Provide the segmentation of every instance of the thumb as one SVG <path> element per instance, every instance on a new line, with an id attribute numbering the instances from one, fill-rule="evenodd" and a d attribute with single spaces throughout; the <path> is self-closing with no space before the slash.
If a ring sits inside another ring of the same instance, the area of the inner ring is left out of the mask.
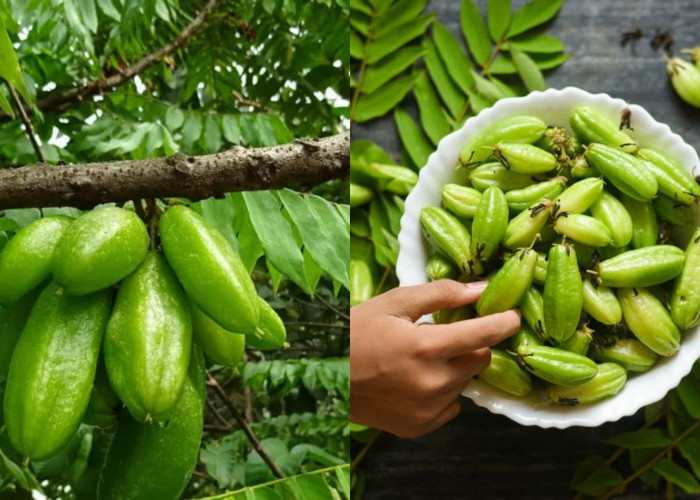
<path id="1" fill-rule="evenodd" d="M 386 293 L 382 297 L 385 302 L 385 312 L 391 315 L 407 319 L 414 322 L 424 315 L 441 309 L 452 308 L 475 302 L 484 290 L 488 282 L 482 281 L 463 283 L 451 280 L 440 280 L 425 284 L 396 288 Z"/>

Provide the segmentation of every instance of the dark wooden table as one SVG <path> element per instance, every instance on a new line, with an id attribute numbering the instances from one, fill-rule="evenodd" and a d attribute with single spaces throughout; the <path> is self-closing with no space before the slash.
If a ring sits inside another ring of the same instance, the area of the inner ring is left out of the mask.
<path id="1" fill-rule="evenodd" d="M 612 449 L 600 442 L 618 433 L 636 429 L 642 422 L 641 413 L 594 429 L 573 428 L 562 431 L 523 427 L 502 416 L 494 415 L 464 399 L 462 415 L 434 434 L 413 440 L 403 440 L 383 435 L 362 462 L 361 468 L 367 476 L 365 499 L 555 499 L 572 497 L 568 483 L 577 464 L 588 455 L 598 453 L 607 456 Z M 562 10 L 547 31 L 562 38 L 571 60 L 546 76 L 548 86 L 556 88 L 575 86 L 591 92 L 604 92 L 643 106 L 659 121 L 666 123 L 696 149 L 700 147 L 700 111 L 685 104 L 676 96 L 667 77 L 661 51 L 651 50 L 648 37 L 641 39 L 634 48 L 619 46 L 621 32 L 639 27 L 645 32 L 671 30 L 675 39 L 675 51 L 700 44 L 700 2 L 691 0 L 566 0 Z M 399 158 L 400 146 L 391 117 L 353 128 L 353 138 L 370 138 Z M 432 0 L 429 7 L 455 34 L 459 34 L 459 2 Z M 653 492 L 637 484 L 623 498 L 664 498 L 663 492 Z M 520 6 L 525 2 L 515 0 L 513 5 Z"/>

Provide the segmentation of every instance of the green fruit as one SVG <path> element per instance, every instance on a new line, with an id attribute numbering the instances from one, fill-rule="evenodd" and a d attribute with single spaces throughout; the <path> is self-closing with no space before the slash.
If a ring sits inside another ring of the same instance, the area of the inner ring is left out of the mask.
<path id="1" fill-rule="evenodd" d="M 613 345 L 607 346 L 596 345 L 593 349 L 592 355 L 595 360 L 599 362 L 613 362 L 623 367 L 625 370 L 635 372 L 643 372 L 648 370 L 656 364 L 658 357 L 654 352 L 639 341 L 634 339 L 619 339 Z"/>
<path id="2" fill-rule="evenodd" d="M 89 400 L 99 355 L 99 351 L 112 303 L 111 293 L 107 291 L 78 297 L 62 293 L 56 284 L 52 283 L 42 292 L 32 310 L 13 355 L 8 377 L 4 402 L 4 411 L 7 434 L 13 447 L 19 452 L 35 460 L 49 457 L 59 451 L 78 429 Z"/>
<path id="3" fill-rule="evenodd" d="M 639 201 L 649 201 L 656 196 L 658 189 L 658 183 L 655 176 L 649 169 L 644 161 L 617 148 L 598 143 L 594 143 L 589 146 L 586 152 L 586 157 L 589 163 L 595 168 L 623 193 Z"/>
<path id="4" fill-rule="evenodd" d="M 548 386 L 547 391 L 548 397 L 555 403 L 571 406 L 596 402 L 618 393 L 626 383 L 627 377 L 625 369 L 614 363 L 603 363 L 598 366 L 598 371 L 595 377 L 585 384 L 574 387 Z"/>
<path id="5" fill-rule="evenodd" d="M 544 306 L 544 327 L 547 335 L 557 343 L 562 343 L 568 340 L 575 332 L 580 319 L 583 303 L 583 285 L 578 267 L 575 249 L 569 244 L 555 244 L 550 249 L 548 259 L 547 274 L 544 286 L 543 300 Z"/>
<path id="6" fill-rule="evenodd" d="M 460 154 L 460 162 L 465 165 L 486 160 L 492 152 L 488 147 L 493 146 L 501 142 L 520 143 L 532 144 L 538 141 L 543 135 L 547 127 L 545 123 L 538 118 L 530 116 L 514 116 L 499 121 L 487 127 L 471 140 L 468 146 L 463 149 Z"/>
<path id="7" fill-rule="evenodd" d="M 540 337 L 530 329 L 529 325 L 522 325 L 520 330 L 513 336 L 509 340 L 510 347 L 513 351 L 517 351 L 520 346 L 528 346 L 532 345 L 537 346 L 542 346 L 544 344 Z"/>
<path id="8" fill-rule="evenodd" d="M 602 285 L 610 287 L 647 287 L 663 283 L 672 279 L 679 275 L 682 271 L 685 258 L 684 251 L 672 245 L 656 245 L 627 251 L 599 263 L 597 271 Z"/>
<path id="9" fill-rule="evenodd" d="M 517 351 L 517 360 L 521 368 L 550 383 L 567 387 L 579 385 L 586 383 L 596 375 L 598 368 L 594 362 L 585 356 L 561 349 L 547 346 L 521 345 Z"/>
<path id="10" fill-rule="evenodd" d="M 599 143 L 618 148 L 629 153 L 633 153 L 637 151 L 638 147 L 636 143 L 629 135 L 624 132 L 613 122 L 596 110 L 588 107 L 580 107 L 573 110 L 569 122 L 571 127 L 580 140 L 585 143 Z"/>
<path id="11" fill-rule="evenodd" d="M 188 295 L 205 313 L 227 330 L 242 333 L 251 333 L 255 331 L 259 318 L 259 309 L 255 287 L 239 256 L 232 248 L 223 235 L 194 211 L 182 205 L 178 205 L 168 208 L 160 219 L 159 229 L 164 253 Z"/>
<path id="12" fill-rule="evenodd" d="M 216 363 L 226 366 L 233 367 L 237 366 L 242 360 L 245 353 L 245 335 L 233 333 L 226 330 L 220 326 L 210 318 L 203 313 L 193 302 L 191 305 L 193 338 L 197 345 L 201 348 L 205 355 Z"/>
<path id="13" fill-rule="evenodd" d="M 493 147 L 493 156 L 506 167 L 513 172 L 530 175 L 544 173 L 553 170 L 557 167 L 557 161 L 554 155 L 535 146 L 530 144 L 510 143 L 500 143 Z"/>
<path id="14" fill-rule="evenodd" d="M 656 245 L 658 237 L 658 223 L 655 211 L 651 202 L 643 202 L 635 200 L 623 194 L 622 201 L 631 218 L 633 226 L 633 235 L 631 241 L 632 245 L 635 249 L 652 246 Z"/>
<path id="15" fill-rule="evenodd" d="M 372 190 L 364 186 L 350 182 L 350 206 L 355 207 L 360 206 L 369 202 L 372 200 L 374 193 Z"/>
<path id="16" fill-rule="evenodd" d="M 586 356 L 593 338 L 592 335 L 595 332 L 585 324 L 581 325 L 568 340 L 560 345 L 562 349 L 582 355 Z"/>
<path id="17" fill-rule="evenodd" d="M 621 288 L 616 292 L 622 309 L 623 317 L 631 332 L 647 347 L 657 354 L 664 356 L 671 356 L 679 350 L 681 337 L 680 332 L 674 323 L 667 309 L 649 290 L 642 288 Z"/>
<path id="18" fill-rule="evenodd" d="M 174 274 L 162 256 L 153 252 L 148 254 L 139 268 L 123 281 L 119 290 L 113 312 L 108 324 L 104 347 L 105 362 L 111 385 L 132 414 L 138 421 L 165 420 L 171 415 L 179 398 L 186 378 L 192 339 L 192 328 L 188 302 Z"/>
<path id="19" fill-rule="evenodd" d="M 432 281 L 443 279 L 453 279 L 457 277 L 458 271 L 455 265 L 445 257 L 438 253 L 436 253 L 430 256 L 426 264 L 426 273 L 429 279 Z M 372 289 L 368 298 L 372 296 L 374 289 Z"/>
<path id="20" fill-rule="evenodd" d="M 519 305 L 533 281 L 534 271 L 537 260 L 537 253 L 530 248 L 524 248 L 509 258 L 503 266 L 490 281 L 477 302 L 476 308 L 479 315 L 484 316 L 508 310 Z"/>
<path id="21" fill-rule="evenodd" d="M 257 297 L 260 319 L 259 324 L 255 331 L 251 333 L 245 333 L 247 344 L 257 349 L 263 350 L 278 349 L 284 346 L 286 339 L 286 330 L 284 324 L 279 316 L 271 306 L 261 297 Z"/>
<path id="22" fill-rule="evenodd" d="M 202 353 L 195 349 L 192 353 L 188 375 L 176 411 L 166 424 L 147 424 L 137 422 L 124 413 L 119 421 L 99 479 L 97 500 L 173 500 L 178 499 L 188 483 L 196 464 L 202 434 L 205 397 L 205 374 Z"/>
<path id="23" fill-rule="evenodd" d="M 610 288 L 602 286 L 596 286 L 586 278 L 583 282 L 583 310 L 594 319 L 606 325 L 614 325 L 620 323 L 622 319 L 622 313 L 620 305 L 615 294 Z"/>
<path id="24" fill-rule="evenodd" d="M 522 369 L 511 355 L 503 351 L 496 349 L 491 349 L 491 361 L 488 367 L 479 373 L 479 379 L 484 381 L 490 385 L 510 394 L 517 396 L 524 396 L 530 393 L 531 389 L 531 383 L 530 376 Z"/>
<path id="25" fill-rule="evenodd" d="M 681 328 L 685 329 L 690 328 L 696 325 L 700 322 L 700 288 L 698 284 L 700 280 L 700 229 L 696 229 L 687 247 L 685 254 L 685 259 L 681 274 L 675 279 L 672 295 L 670 302 L 670 312 L 675 323 Z"/>
<path id="26" fill-rule="evenodd" d="M 482 195 L 480 191 L 476 189 L 456 184 L 446 184 L 442 190 L 441 196 L 443 207 L 459 217 L 469 218 L 473 218 L 475 214 Z"/>
<path id="27" fill-rule="evenodd" d="M 479 166 L 469 173 L 470 184 L 477 190 L 482 191 L 491 186 L 499 187 L 503 192 L 527 187 L 535 182 L 531 175 L 515 173 L 510 170 L 498 162 L 490 162 Z"/>
<path id="28" fill-rule="evenodd" d="M 486 261 L 495 253 L 503 239 L 508 222 L 508 205 L 504 193 L 496 187 L 489 187 L 483 193 L 473 220 L 470 248 L 471 253 L 477 260 Z"/>
<path id="29" fill-rule="evenodd" d="M 634 230 L 634 225 L 631 216 L 623 204 L 614 196 L 604 191 L 598 199 L 590 208 L 591 214 L 606 225 L 610 233 L 612 240 L 612 245 L 616 247 L 623 247 L 629 244 L 633 236 Z"/>
<path id="30" fill-rule="evenodd" d="M 17 343 L 24 328 L 29 315 L 38 295 L 42 290 L 36 289 L 28 294 L 13 306 L 0 310 L 0 380 L 5 381 L 7 377 L 12 356 Z"/>
<path id="31" fill-rule="evenodd" d="M 57 243 L 73 220 L 65 216 L 52 216 L 36 220 L 21 230 L 9 241 L 0 254 L 0 305 L 11 305 L 15 303 L 28 293 L 50 278 L 54 253 Z"/>
<path id="32" fill-rule="evenodd" d="M 441 253 L 450 258 L 450 260 L 458 266 L 461 272 L 472 275 L 480 273 L 481 265 L 470 251 L 471 237 L 466 227 L 454 216 L 440 207 L 430 206 L 423 208 L 420 215 L 421 229 L 425 238 Z"/>
<path id="33" fill-rule="evenodd" d="M 109 287 L 117 283 L 136 269 L 147 253 L 149 244 L 149 238 L 147 230 L 140 218 L 133 212 L 115 207 L 108 207 L 93 210 L 76 219 L 67 229 L 55 249 L 53 265 L 53 273 L 55 281 L 64 287 L 69 294 L 83 295 Z"/>
<path id="34" fill-rule="evenodd" d="M 90 399 L 83 419 L 83 423 L 105 429 L 110 429 L 115 426 L 118 414 L 122 404 L 119 398 L 111 386 L 104 363 L 104 359 L 100 359 L 97 369 Z"/>
<path id="35" fill-rule="evenodd" d="M 569 238 L 578 243 L 593 247 L 603 247 L 612 244 L 612 236 L 610 231 L 604 223 L 593 217 L 581 214 L 569 214 L 562 212 L 555 220 L 553 226 L 556 232 Z"/>

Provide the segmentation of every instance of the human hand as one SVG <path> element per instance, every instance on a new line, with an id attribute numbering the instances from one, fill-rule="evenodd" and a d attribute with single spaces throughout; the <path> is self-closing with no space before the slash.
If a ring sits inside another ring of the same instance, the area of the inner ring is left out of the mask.
<path id="1" fill-rule="evenodd" d="M 441 280 L 427 284 L 393 289 L 351 309 L 351 421 L 377 428 L 402 437 L 415 437 L 435 430 L 457 416 L 460 410 L 459 397 L 473 376 L 488 366 L 491 357 L 489 348 L 517 332 L 520 326 L 520 312 L 512 310 L 488 316 L 441 325 L 414 324 L 421 316 L 442 309 L 457 307 L 477 301 L 487 282 L 462 283 L 450 280 Z"/>

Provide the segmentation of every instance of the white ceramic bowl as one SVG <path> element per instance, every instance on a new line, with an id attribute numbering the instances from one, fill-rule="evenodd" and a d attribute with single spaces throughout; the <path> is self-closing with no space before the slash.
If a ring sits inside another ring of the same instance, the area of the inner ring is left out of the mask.
<path id="1" fill-rule="evenodd" d="M 463 127 L 443 138 L 425 166 L 420 172 L 419 181 L 406 200 L 399 238 L 400 251 L 396 270 L 401 286 L 426 283 L 425 265 L 430 250 L 421 236 L 419 216 L 423 206 L 440 205 L 442 185 L 452 182 L 463 182 L 466 177 L 464 169 L 455 170 L 461 149 L 486 126 L 505 118 L 517 115 L 531 115 L 539 117 L 547 123 L 565 127 L 569 132 L 568 119 L 571 109 L 580 106 L 592 106 L 616 122 L 627 102 L 602 94 L 591 94 L 578 88 L 568 87 L 562 90 L 550 89 L 543 92 L 534 92 L 524 97 L 499 100 L 494 106 L 467 120 Z M 563 428 L 574 426 L 594 427 L 635 413 L 644 406 L 658 401 L 690 371 L 694 362 L 700 357 L 700 327 L 684 333 L 680 351 L 672 357 L 662 360 L 648 372 L 630 376 L 626 385 L 617 395 L 595 404 L 574 407 L 558 406 L 548 402 L 544 391 L 522 398 L 511 396 L 477 380 L 472 381 L 462 394 L 494 413 L 502 414 L 523 425 Z M 690 170 L 700 165 L 697 153 L 666 125 L 658 122 L 643 108 L 637 105 L 630 105 L 633 131 L 627 131 L 639 144 L 660 149 L 672 155 Z M 428 316 L 421 321 L 434 321 Z"/>

